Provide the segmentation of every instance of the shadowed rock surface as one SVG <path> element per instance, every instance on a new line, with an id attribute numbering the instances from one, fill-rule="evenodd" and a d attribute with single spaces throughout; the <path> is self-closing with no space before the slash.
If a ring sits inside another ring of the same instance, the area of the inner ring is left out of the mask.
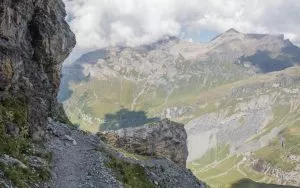
<path id="1" fill-rule="evenodd" d="M 26 107 L 26 112 L 28 115 L 27 121 L 29 125 L 31 135 L 39 137 L 43 132 L 48 116 L 57 118 L 57 101 L 56 99 L 60 83 L 61 65 L 72 49 L 75 45 L 75 37 L 64 19 L 66 15 L 63 2 L 60 0 L 30 0 L 22 1 L 2 0 L 0 4 L 0 101 L 10 97 L 16 98 L 24 103 Z"/>

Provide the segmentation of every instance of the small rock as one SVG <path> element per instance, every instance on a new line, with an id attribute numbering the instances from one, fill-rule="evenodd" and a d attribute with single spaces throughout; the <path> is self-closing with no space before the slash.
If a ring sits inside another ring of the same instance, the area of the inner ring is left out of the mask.
<path id="1" fill-rule="evenodd" d="M 28 161 L 30 166 L 35 167 L 44 167 L 48 165 L 47 161 L 46 161 L 43 159 L 39 157 L 34 156 L 30 156 L 29 158 L 28 156 Z"/>
<path id="2" fill-rule="evenodd" d="M 7 155 L 3 155 L 0 159 L 0 162 L 4 163 L 6 165 L 16 165 L 24 169 L 27 169 L 28 168 L 24 163 L 19 160 L 14 158 Z"/>
<path id="3" fill-rule="evenodd" d="M 74 139 L 70 136 L 69 135 L 65 135 L 64 138 L 66 140 L 71 141 L 73 145 L 77 145 L 77 142 L 74 140 L 76 139 Z"/>
<path id="4" fill-rule="evenodd" d="M 64 145 L 68 147 L 69 146 L 71 145 L 68 143 L 64 143 Z"/>
<path id="5" fill-rule="evenodd" d="M 5 180 L 0 180 L 0 187 L 7 188 L 13 188 L 13 186 L 11 185 L 8 184 L 10 183 L 3 181 Z"/>
<path id="6" fill-rule="evenodd" d="M 149 173 L 155 178 L 158 176 L 153 172 Z"/>

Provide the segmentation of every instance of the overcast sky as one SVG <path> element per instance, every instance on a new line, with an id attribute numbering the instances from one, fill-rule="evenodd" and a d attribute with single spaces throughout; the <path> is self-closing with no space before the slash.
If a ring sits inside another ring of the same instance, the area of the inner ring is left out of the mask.
<path id="1" fill-rule="evenodd" d="M 206 42 L 216 35 L 230 28 L 234 28 L 242 32 L 261 33 L 283 34 L 293 42 L 300 45 L 300 0 L 64 0 L 68 15 L 67 20 L 71 27 L 77 38 L 77 45 L 73 53 L 73 58 L 84 52 L 113 45 L 127 45 L 132 46 L 150 43 L 155 41 L 166 35 L 177 36 L 188 40 L 192 40 L 198 42 Z"/>

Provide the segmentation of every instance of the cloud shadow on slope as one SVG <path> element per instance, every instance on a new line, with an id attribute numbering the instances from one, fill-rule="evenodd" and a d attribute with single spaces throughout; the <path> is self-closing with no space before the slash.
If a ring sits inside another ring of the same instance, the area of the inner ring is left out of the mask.
<path id="1" fill-rule="evenodd" d="M 240 58 L 241 62 L 249 62 L 254 66 L 259 69 L 259 71 L 263 73 L 267 73 L 276 71 L 280 71 L 285 69 L 296 65 L 300 65 L 300 48 L 294 45 L 289 41 L 287 39 L 286 44 L 287 42 L 286 47 L 283 48 L 278 56 L 273 58 L 270 53 L 271 52 L 258 50 L 254 55 L 245 57 L 246 56 L 244 56 Z"/>
<path id="2" fill-rule="evenodd" d="M 116 130 L 124 128 L 141 126 L 142 125 L 153 122 L 157 121 L 161 118 L 156 117 L 152 118 L 148 118 L 146 112 L 144 111 L 131 111 L 125 108 L 123 108 L 118 111 L 114 113 L 109 113 L 105 115 L 104 121 L 105 122 L 100 125 L 100 131 Z"/>
<path id="3" fill-rule="evenodd" d="M 271 57 L 269 52 L 263 51 L 257 51 L 254 55 L 246 57 L 242 57 L 241 60 L 243 62 L 249 62 L 254 66 L 259 69 L 259 71 L 263 73 L 267 73 L 277 71 L 283 70 L 290 67 L 294 66 L 294 64 L 290 59 L 277 57 L 278 58 L 273 58 Z"/>

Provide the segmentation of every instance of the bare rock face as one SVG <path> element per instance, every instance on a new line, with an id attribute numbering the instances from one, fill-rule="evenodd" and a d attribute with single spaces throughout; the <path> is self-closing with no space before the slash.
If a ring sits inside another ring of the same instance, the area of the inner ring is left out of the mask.
<path id="1" fill-rule="evenodd" d="M 48 116 L 56 117 L 57 101 L 56 99 L 60 82 L 61 64 L 69 54 L 75 45 L 75 37 L 64 19 L 66 15 L 63 2 L 60 0 L 28 0 L 24 1 L 16 0 L 1 0 L 0 3 L 0 102 L 12 98 L 23 103 L 26 108 L 27 120 L 30 135 L 34 137 L 40 137 L 46 124 Z"/>
<path id="2" fill-rule="evenodd" d="M 143 126 L 132 128 L 121 129 L 116 131 L 108 131 L 103 133 L 103 137 L 111 144 L 116 147 L 124 149 L 130 152 L 135 153 L 142 155 L 151 156 L 164 157 L 170 159 L 170 160 L 185 167 L 188 154 L 187 145 L 187 135 L 183 125 L 178 123 L 173 122 L 167 119 L 165 119 L 160 121 L 152 123 L 147 124 Z"/>

